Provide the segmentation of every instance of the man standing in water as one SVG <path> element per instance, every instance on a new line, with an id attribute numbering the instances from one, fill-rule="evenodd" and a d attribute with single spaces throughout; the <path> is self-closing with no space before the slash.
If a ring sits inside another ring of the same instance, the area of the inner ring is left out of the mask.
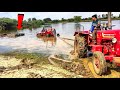
<path id="1" fill-rule="evenodd" d="M 101 30 L 100 22 L 97 17 L 97 15 L 93 15 L 92 18 L 92 25 L 91 30 L 93 39 L 93 43 L 96 44 L 96 35 L 97 37 L 96 33 L 97 35 L 97 30 Z"/>

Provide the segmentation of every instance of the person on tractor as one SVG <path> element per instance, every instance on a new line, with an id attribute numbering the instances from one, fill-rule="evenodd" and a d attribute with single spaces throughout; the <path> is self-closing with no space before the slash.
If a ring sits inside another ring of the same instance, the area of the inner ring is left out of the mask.
<path id="1" fill-rule="evenodd" d="M 108 23 L 103 23 L 102 26 L 102 30 L 108 30 Z"/>
<path id="2" fill-rule="evenodd" d="M 96 44 L 96 38 L 97 30 L 101 30 L 101 26 L 100 22 L 97 17 L 97 15 L 93 15 L 92 18 L 92 23 L 91 30 L 90 30 L 92 34 L 93 43 Z"/>
<path id="3" fill-rule="evenodd" d="M 106 23 L 105 31 L 106 30 L 108 30 L 108 23 Z"/>
<path id="4" fill-rule="evenodd" d="M 45 32 L 45 30 L 43 26 L 42 32 Z"/>

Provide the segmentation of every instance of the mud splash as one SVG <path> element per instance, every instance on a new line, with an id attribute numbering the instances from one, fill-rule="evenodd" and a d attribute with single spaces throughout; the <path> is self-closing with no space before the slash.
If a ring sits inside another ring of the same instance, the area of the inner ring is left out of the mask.
<path id="1" fill-rule="evenodd" d="M 51 64 L 55 64 L 53 65 L 61 67 L 71 72 L 73 72 L 77 74 L 78 75 L 82 75 L 84 79 L 85 78 L 120 78 L 120 72 L 112 69 L 113 68 L 109 68 L 107 73 L 104 75 L 100 76 L 95 73 L 94 70 L 92 62 L 92 58 L 84 58 L 72 60 L 71 62 L 66 62 L 65 60 L 59 59 L 57 58 L 59 57 L 52 57 L 52 55 L 50 60 L 49 60 Z M 119 69 L 120 71 L 120 68 Z"/>
<path id="2" fill-rule="evenodd" d="M 87 68 L 86 67 L 84 64 L 82 59 L 80 60 L 81 59 L 77 60 L 78 59 L 74 60 L 72 60 L 66 61 L 68 60 L 60 59 L 58 61 L 58 58 L 61 58 L 55 55 L 55 57 L 51 56 L 49 59 L 50 63 L 56 66 L 62 67 L 62 68 L 71 72 L 73 72 L 77 74 L 78 75 L 82 75 L 84 79 L 85 78 L 93 78 L 94 77 L 89 69 Z"/>

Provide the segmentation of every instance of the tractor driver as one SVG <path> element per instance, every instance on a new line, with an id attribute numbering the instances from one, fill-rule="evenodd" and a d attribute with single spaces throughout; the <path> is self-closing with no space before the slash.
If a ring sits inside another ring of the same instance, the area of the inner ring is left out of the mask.
<path id="1" fill-rule="evenodd" d="M 93 15 L 92 18 L 92 25 L 91 29 L 92 35 L 93 43 L 96 44 L 96 35 L 97 37 L 96 33 L 97 35 L 97 30 L 101 30 L 101 25 L 98 19 L 97 20 L 97 15 Z"/>

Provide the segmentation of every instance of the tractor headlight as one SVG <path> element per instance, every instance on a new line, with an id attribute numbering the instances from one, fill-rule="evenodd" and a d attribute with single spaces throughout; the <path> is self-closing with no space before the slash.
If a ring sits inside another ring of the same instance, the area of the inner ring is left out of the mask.
<path id="1" fill-rule="evenodd" d="M 116 37 L 115 39 L 114 37 L 112 40 L 112 43 L 116 43 L 117 41 Z"/>

